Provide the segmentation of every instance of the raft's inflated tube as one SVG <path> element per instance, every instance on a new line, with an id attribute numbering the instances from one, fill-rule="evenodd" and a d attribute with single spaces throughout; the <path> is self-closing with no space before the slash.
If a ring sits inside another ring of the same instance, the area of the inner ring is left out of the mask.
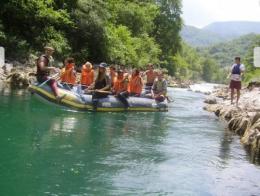
<path id="1" fill-rule="evenodd" d="M 58 103 L 50 88 L 48 85 L 39 86 L 35 85 L 29 86 L 29 90 L 32 94 L 36 94 L 50 102 L 78 110 L 85 111 L 93 111 L 92 100 L 92 95 L 77 93 L 77 89 L 67 90 L 62 88 L 58 88 L 58 92 L 60 96 L 67 95 Z M 129 97 L 128 100 L 130 106 L 127 110 L 124 106 L 118 99 L 111 95 L 108 96 L 108 97 L 100 99 L 99 100 L 96 111 L 105 112 L 115 112 L 130 111 L 151 112 L 168 111 L 168 107 L 167 100 L 159 103 L 152 99 L 139 97 Z"/>

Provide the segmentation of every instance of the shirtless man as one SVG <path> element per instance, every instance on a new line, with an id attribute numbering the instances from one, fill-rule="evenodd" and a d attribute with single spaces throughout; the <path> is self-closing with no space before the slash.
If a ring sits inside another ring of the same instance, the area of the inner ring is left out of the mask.
<path id="1" fill-rule="evenodd" d="M 156 77 L 157 77 L 158 74 L 154 70 L 153 64 L 149 63 L 147 66 L 147 71 L 145 71 L 143 75 L 145 75 L 147 79 L 145 87 L 145 90 L 149 92 L 146 93 L 150 93 L 152 87 Z"/>

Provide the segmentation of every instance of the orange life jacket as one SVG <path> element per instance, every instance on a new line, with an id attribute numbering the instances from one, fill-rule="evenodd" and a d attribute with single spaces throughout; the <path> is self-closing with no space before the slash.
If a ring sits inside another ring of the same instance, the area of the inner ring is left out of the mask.
<path id="1" fill-rule="evenodd" d="M 61 82 L 67 83 L 70 84 L 75 84 L 76 82 L 76 77 L 74 73 L 74 65 L 72 64 L 67 64 L 64 70 L 64 67 L 62 70 L 61 78 Z"/>
<path id="2" fill-rule="evenodd" d="M 128 92 L 130 93 L 141 94 L 143 86 L 143 84 L 141 76 L 137 75 L 139 76 L 132 76 L 129 82 L 128 88 Z"/>
<path id="3" fill-rule="evenodd" d="M 113 88 L 116 94 L 124 91 L 127 91 L 127 86 L 126 81 L 124 77 L 123 78 L 119 78 L 117 77 L 114 82 L 114 84 Z"/>
<path id="4" fill-rule="evenodd" d="M 85 65 L 83 65 L 81 72 L 81 84 L 83 85 L 90 86 L 94 81 L 94 70 L 92 69 L 87 69 Z"/>
<path id="5" fill-rule="evenodd" d="M 110 73 L 111 81 L 111 85 L 112 87 L 117 79 L 116 73 L 115 72 L 111 72 L 113 73 Z"/>

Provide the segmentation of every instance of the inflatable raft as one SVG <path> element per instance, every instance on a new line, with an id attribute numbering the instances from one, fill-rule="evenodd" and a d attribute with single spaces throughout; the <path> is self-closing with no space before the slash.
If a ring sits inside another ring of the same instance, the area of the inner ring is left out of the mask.
<path id="1" fill-rule="evenodd" d="M 87 111 L 93 111 L 92 100 L 92 95 L 87 94 L 83 94 L 83 93 L 80 87 L 75 87 L 72 89 L 67 89 L 60 84 L 58 91 L 59 95 L 67 95 L 58 103 L 51 90 L 49 86 L 45 84 L 44 86 L 30 85 L 29 90 L 33 96 L 38 96 L 48 101 L 59 105 L 68 107 L 76 110 Z M 159 112 L 168 111 L 168 103 L 166 99 L 164 102 L 157 102 L 153 99 L 142 97 L 129 97 L 128 100 L 130 107 L 127 109 L 125 109 L 123 104 L 116 98 L 112 95 L 109 95 L 108 97 L 100 99 L 97 107 L 96 111 L 101 112 L 116 112 L 129 111 L 152 112 Z"/>

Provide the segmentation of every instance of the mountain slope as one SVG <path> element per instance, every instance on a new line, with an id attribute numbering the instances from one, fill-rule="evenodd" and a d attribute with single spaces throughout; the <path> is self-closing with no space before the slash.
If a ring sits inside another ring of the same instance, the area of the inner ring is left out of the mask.
<path id="1" fill-rule="evenodd" d="M 220 42 L 227 40 L 224 37 L 206 30 L 201 29 L 191 26 L 184 26 L 181 32 L 181 35 L 184 40 L 184 41 L 193 46 L 206 46 Z"/>
<path id="2" fill-rule="evenodd" d="M 200 48 L 197 49 L 200 54 L 204 56 L 208 56 L 213 59 L 216 60 L 221 67 L 227 67 L 233 64 L 234 58 L 235 56 L 239 56 L 242 58 L 242 62 L 243 61 L 252 45 L 257 42 L 260 38 L 260 35 L 254 34 L 248 34 L 230 41 L 213 45 L 213 46 L 208 47 Z"/>
<path id="3" fill-rule="evenodd" d="M 231 21 L 229 22 L 216 22 L 209 25 L 203 28 L 202 30 L 209 31 L 213 33 L 215 33 L 221 36 L 226 36 L 232 38 L 247 34 L 252 33 L 260 34 L 260 22 L 256 22 L 238 21 Z"/>
<path id="4" fill-rule="evenodd" d="M 194 47 L 201 46 L 209 46 L 214 44 L 231 40 L 250 33 L 260 34 L 260 22 L 252 22 L 238 21 L 236 22 L 216 22 L 209 25 L 203 28 L 202 29 L 191 26 L 184 26 L 181 32 L 181 35 L 184 41 Z"/>

